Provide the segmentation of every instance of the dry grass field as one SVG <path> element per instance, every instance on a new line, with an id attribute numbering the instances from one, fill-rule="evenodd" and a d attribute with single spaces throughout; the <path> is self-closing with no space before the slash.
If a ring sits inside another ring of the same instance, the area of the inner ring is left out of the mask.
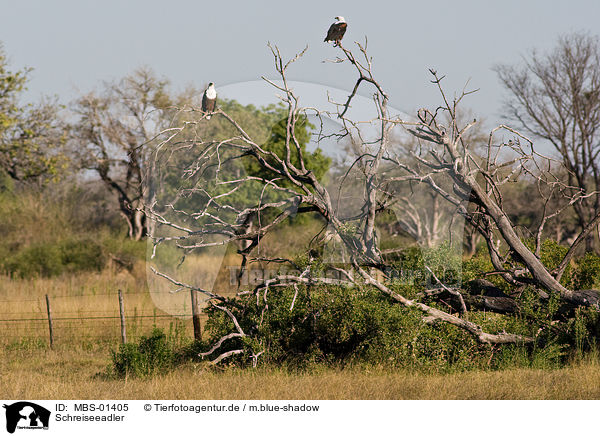
<path id="1" fill-rule="evenodd" d="M 0 278 L 0 327 L 4 333 L 0 339 L 0 343 L 30 342 L 47 343 L 49 334 L 48 329 L 45 294 L 49 295 L 52 312 L 55 344 L 80 344 L 86 342 L 106 341 L 111 342 L 120 337 L 120 328 L 118 290 L 122 290 L 124 297 L 126 321 L 128 337 L 133 339 L 151 330 L 154 325 L 167 329 L 176 327 L 182 330 L 191 329 L 190 293 L 175 295 L 171 299 L 176 300 L 172 307 L 158 307 L 154 300 L 158 294 L 150 294 L 145 286 L 144 270 L 136 271 L 132 275 L 124 271 L 106 270 L 101 273 L 91 272 L 52 278 L 18 279 Z M 175 317 L 171 314 L 188 315 Z"/>
<path id="2" fill-rule="evenodd" d="M 557 370 L 541 370 L 519 369 L 491 372 L 472 372 L 448 374 L 418 374 L 376 369 L 319 370 L 312 373 L 292 374 L 278 370 L 241 370 L 233 369 L 217 372 L 202 365 L 190 365 L 167 374 L 148 379 L 111 380 L 97 374 L 104 372 L 109 362 L 109 351 L 106 346 L 88 347 L 60 347 L 55 351 L 43 350 L 3 349 L 0 353 L 0 386 L 4 398 L 51 399 L 274 399 L 511 399 L 600 399 L 600 365 L 597 361 L 581 363 Z"/>
<path id="3" fill-rule="evenodd" d="M 0 275 L 0 328 L 4 333 L 0 338 L 0 343 L 33 342 L 47 343 L 49 337 L 45 294 L 50 297 L 55 343 L 60 344 L 78 344 L 91 341 L 106 341 L 111 342 L 120 337 L 120 328 L 118 290 L 123 291 L 127 331 L 127 336 L 132 339 L 148 333 L 155 326 L 168 330 L 177 329 L 181 335 L 192 336 L 191 307 L 191 295 L 186 289 L 173 293 L 177 287 L 152 273 L 143 262 L 138 262 L 130 272 L 112 267 L 99 272 L 86 272 L 46 278 L 17 279 Z M 177 273 L 178 278 L 211 289 L 214 281 L 219 289 L 226 289 L 226 294 L 233 295 L 236 291 L 230 284 L 230 273 L 226 265 L 235 264 L 231 256 L 215 259 L 206 257 L 196 258 L 190 255 L 181 269 Z M 207 304 L 201 298 L 200 305 Z"/>
<path id="4" fill-rule="evenodd" d="M 192 283 L 204 289 L 218 289 L 221 295 L 234 296 L 237 290 L 236 282 L 240 259 L 235 253 L 235 246 L 208 254 L 187 256 L 184 263 L 179 264 L 180 256 L 168 250 L 161 252 L 160 246 L 153 263 L 138 261 L 130 271 L 111 265 L 100 272 L 82 272 L 53 277 L 17 278 L 0 275 L 0 328 L 5 334 L 0 336 L 0 344 L 31 340 L 47 342 L 49 337 L 46 309 L 46 295 L 50 297 L 54 329 L 55 343 L 75 344 L 97 340 L 110 342 L 120 337 L 118 290 L 123 292 L 128 337 L 132 339 L 148 333 L 155 326 L 168 330 L 176 328 L 180 334 L 192 336 L 191 307 L 191 297 L 188 289 L 180 288 L 149 270 L 151 266 L 168 275 L 186 283 Z M 268 247 L 276 252 L 302 245 L 302 233 L 297 232 L 269 242 Z M 251 284 L 259 280 L 263 270 L 269 271 L 267 266 L 254 262 L 242 279 L 243 284 Z M 199 301 L 200 307 L 208 303 L 201 295 Z"/>

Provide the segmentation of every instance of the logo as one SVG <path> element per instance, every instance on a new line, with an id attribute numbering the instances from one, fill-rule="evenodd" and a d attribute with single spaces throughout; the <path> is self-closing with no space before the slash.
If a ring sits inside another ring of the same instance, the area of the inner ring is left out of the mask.
<path id="1" fill-rule="evenodd" d="M 17 402 L 10 405 L 2 405 L 6 410 L 6 428 L 9 433 L 14 433 L 16 429 L 48 429 L 51 411 L 34 403 L 22 401 L 24 402 Z"/>

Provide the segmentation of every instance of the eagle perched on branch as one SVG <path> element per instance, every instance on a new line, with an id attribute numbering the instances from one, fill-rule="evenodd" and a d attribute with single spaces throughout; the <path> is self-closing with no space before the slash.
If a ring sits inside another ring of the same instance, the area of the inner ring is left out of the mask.
<path id="1" fill-rule="evenodd" d="M 210 82 L 208 86 L 203 95 L 202 102 L 202 111 L 207 113 L 206 118 L 208 121 L 211 117 L 211 113 L 214 112 L 216 105 L 216 101 L 217 95 L 216 91 L 214 87 L 214 83 Z"/>
<path id="2" fill-rule="evenodd" d="M 334 46 L 338 46 L 345 33 L 347 28 L 347 24 L 343 16 L 338 16 L 334 18 L 336 20 L 330 27 L 324 42 L 334 41 Z"/>

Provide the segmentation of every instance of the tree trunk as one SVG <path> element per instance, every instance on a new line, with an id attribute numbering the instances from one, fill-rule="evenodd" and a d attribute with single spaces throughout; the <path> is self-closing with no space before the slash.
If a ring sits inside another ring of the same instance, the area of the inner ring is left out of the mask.
<path id="1" fill-rule="evenodd" d="M 559 293 L 564 300 L 573 304 L 588 306 L 599 303 L 592 301 L 581 294 L 567 289 L 556 280 L 542 263 L 523 243 L 516 233 L 513 226 L 507 216 L 497 204 L 486 194 L 481 186 L 470 176 L 465 176 L 465 180 L 471 188 L 473 193 L 484 206 L 486 211 L 495 223 L 503 238 L 510 247 L 524 264 L 537 282 L 543 287 L 551 291 Z"/>

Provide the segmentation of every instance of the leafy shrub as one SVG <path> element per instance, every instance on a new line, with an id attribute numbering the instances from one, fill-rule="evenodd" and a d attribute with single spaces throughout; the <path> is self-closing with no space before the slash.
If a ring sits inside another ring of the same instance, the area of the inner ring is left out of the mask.
<path id="1" fill-rule="evenodd" d="M 5 257 L 2 263 L 3 270 L 12 275 L 20 277 L 45 276 L 55 276 L 67 272 L 73 272 L 85 270 L 101 270 L 105 263 L 102 247 L 96 242 L 90 239 L 67 239 L 58 241 L 34 244 L 21 248 L 14 253 Z"/>
<path id="2" fill-rule="evenodd" d="M 239 299 L 240 306 L 233 311 L 245 332 L 251 334 L 252 338 L 238 338 L 230 341 L 214 354 L 238 348 L 246 349 L 249 355 L 265 350 L 263 362 L 267 364 L 286 365 L 295 368 L 304 368 L 311 364 L 320 363 L 329 365 L 368 364 L 407 368 L 445 370 L 452 368 L 468 369 L 483 364 L 488 348 L 477 344 L 470 335 L 450 325 L 439 323 L 431 325 L 423 323 L 421 312 L 401 306 L 375 290 L 367 289 L 351 289 L 329 286 L 316 288 L 298 287 L 298 293 L 295 298 L 293 310 L 289 310 L 295 293 L 295 288 L 276 288 L 269 291 L 267 299 L 269 308 L 263 312 L 264 305 L 256 305 L 256 297 Z M 218 309 L 210 308 L 207 329 L 211 334 L 210 344 L 232 331 L 232 324 L 229 318 Z M 249 363 L 244 356 L 236 361 L 241 364 Z"/>
<path id="3" fill-rule="evenodd" d="M 17 254 L 6 258 L 3 263 L 3 269 L 8 273 L 14 276 L 23 277 L 30 277 L 38 275 L 45 276 L 50 276 L 62 273 L 62 265 L 60 259 L 60 253 L 57 244 L 36 244 L 17 251 Z"/>
<path id="4" fill-rule="evenodd" d="M 560 245 L 557 241 L 550 239 L 545 239 L 542 243 L 540 251 L 540 258 L 542 262 L 547 268 L 551 270 L 557 267 L 564 257 L 568 251 L 568 247 Z"/>
<path id="5" fill-rule="evenodd" d="M 68 240 L 62 241 L 57 245 L 60 253 L 60 260 L 66 271 L 97 270 L 101 270 L 105 263 L 102 247 L 96 242 L 90 239 L 85 239 L 81 240 Z"/>
<path id="6" fill-rule="evenodd" d="M 466 283 L 472 280 L 485 278 L 504 291 L 507 291 L 509 286 L 502 278 L 496 275 L 486 276 L 483 274 L 494 270 L 493 266 L 486 248 L 477 251 L 475 255 L 470 258 L 463 260 L 462 269 L 462 283 Z"/>
<path id="7" fill-rule="evenodd" d="M 132 343 L 122 344 L 117 352 L 112 351 L 112 367 L 114 374 L 120 377 L 130 376 L 139 377 L 146 377 L 165 372 L 176 364 L 176 354 L 172 343 L 167 336 L 161 329 L 155 328 L 149 336 L 142 336 L 138 344 Z"/>
<path id="8" fill-rule="evenodd" d="M 125 238 L 121 235 L 116 235 L 113 233 L 106 232 L 99 236 L 100 243 L 105 253 L 109 253 L 125 261 L 132 262 L 146 258 L 146 252 L 147 246 L 146 241 L 136 241 L 131 239 Z"/>
<path id="9" fill-rule="evenodd" d="M 463 261 L 462 279 L 463 283 L 467 282 L 474 279 L 481 278 L 483 273 L 493 271 L 494 268 L 491 262 L 487 248 L 479 250 L 472 258 Z M 556 268 L 567 253 L 568 248 L 551 239 L 547 239 L 542 242 L 540 252 L 540 259 L 545 266 L 550 270 Z M 508 284 L 499 276 L 487 276 L 486 279 L 491 281 L 504 291 L 508 290 Z M 561 278 L 561 283 L 565 286 L 570 286 L 572 269 L 569 265 Z M 535 250 L 535 240 L 531 238 L 523 240 L 524 244 L 531 250 Z"/>
<path id="10" fill-rule="evenodd" d="M 576 269 L 573 275 L 573 287 L 576 289 L 600 289 L 600 256 L 593 253 L 587 253 L 577 261 Z"/>
<path id="11" fill-rule="evenodd" d="M 540 253 L 541 262 L 550 270 L 552 270 L 558 266 L 568 251 L 568 247 L 560 245 L 559 243 L 551 239 L 547 239 L 542 242 Z M 560 281 L 565 287 L 570 285 L 572 269 L 570 265 L 568 265 Z"/>
<path id="12" fill-rule="evenodd" d="M 461 257 L 456 248 L 447 242 L 437 247 L 430 248 L 414 246 L 408 247 L 404 249 L 396 255 L 392 262 L 393 267 L 388 273 L 389 276 L 393 277 L 396 283 L 401 283 L 413 286 L 428 286 L 437 285 L 437 281 L 433 277 L 429 271 L 428 268 L 434 273 L 437 278 L 446 284 L 454 286 L 460 283 L 462 266 Z"/>
<path id="13" fill-rule="evenodd" d="M 99 206 L 99 210 L 91 210 L 98 204 L 85 201 L 85 207 L 79 207 L 82 203 L 81 193 L 63 194 L 49 190 L 37 192 L 33 191 L 5 192 L 0 188 L 0 233 L 4 236 L 0 242 L 0 273 L 7 273 L 18 277 L 51 276 L 80 271 L 101 270 L 114 255 L 128 264 L 145 257 L 146 244 L 142 241 L 131 241 L 115 234 L 115 228 L 100 227 L 105 222 L 93 222 L 93 216 L 105 210 Z M 83 211 L 87 213 L 80 215 L 73 211 Z"/>
<path id="14" fill-rule="evenodd" d="M 381 365 L 420 371 L 450 371 L 476 369 L 499 369 L 513 367 L 549 368 L 558 366 L 573 355 L 575 337 L 579 343 L 585 342 L 585 349 L 591 349 L 592 329 L 598 329 L 598 317 L 582 319 L 568 331 L 558 334 L 552 323 L 559 315 L 559 297 L 554 295 L 544 301 L 534 288 L 524 289 L 519 300 L 521 313 L 511 315 L 473 311 L 468 312 L 469 320 L 478 324 L 487 332 L 494 333 L 505 331 L 538 338 L 534 344 L 511 344 L 490 346 L 477 343 L 471 335 L 456 327 L 443 322 L 423 323 L 421 312 L 398 304 L 376 290 L 332 286 L 306 287 L 298 286 L 297 291 L 294 287 L 269 289 L 266 297 L 267 309 L 263 295 L 239 297 L 232 310 L 248 337 L 227 340 L 210 358 L 216 358 L 220 353 L 241 348 L 247 352 L 224 361 L 244 366 L 251 362 L 250 355 L 264 351 L 259 361 L 263 365 L 283 366 L 294 369 L 311 367 L 316 364 L 339 366 L 350 365 Z M 203 351 L 225 335 L 235 331 L 230 318 L 219 309 L 209 308 L 208 313 L 207 332 L 211 335 Z M 398 281 L 389 286 L 412 299 L 421 288 Z M 439 303 L 429 301 L 430 305 L 443 309 Z"/>

